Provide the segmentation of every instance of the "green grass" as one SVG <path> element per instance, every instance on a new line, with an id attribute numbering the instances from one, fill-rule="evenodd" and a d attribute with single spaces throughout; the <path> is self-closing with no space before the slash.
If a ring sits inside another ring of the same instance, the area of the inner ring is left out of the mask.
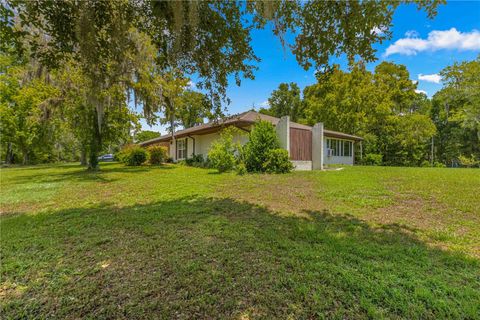
<path id="1" fill-rule="evenodd" d="M 287 319 L 332 318 L 478 319 L 480 314 L 480 170 L 423 168 L 352 167 L 339 171 L 315 172 L 296 172 L 284 175 L 253 175 L 217 174 L 213 171 L 179 166 L 128 168 L 118 164 L 103 164 L 101 173 L 87 173 L 78 165 L 46 166 L 1 169 L 1 258 L 0 301 L 2 318 L 95 319 L 118 318 L 179 318 Z"/>

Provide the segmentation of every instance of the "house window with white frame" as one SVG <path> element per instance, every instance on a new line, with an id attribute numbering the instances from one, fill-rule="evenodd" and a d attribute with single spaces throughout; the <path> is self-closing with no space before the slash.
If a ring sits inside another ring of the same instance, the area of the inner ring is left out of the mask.
<path id="1" fill-rule="evenodd" d="M 186 158 L 187 148 L 186 139 L 181 139 L 183 140 L 177 140 L 177 160 L 182 160 Z"/>
<path id="2" fill-rule="evenodd" d="M 349 141 L 343 140 L 343 156 L 346 156 L 351 157 L 352 155 L 352 141 Z"/>
<path id="3" fill-rule="evenodd" d="M 328 152 L 327 155 L 329 156 L 350 157 L 352 156 L 353 149 L 353 145 L 352 141 L 336 139 L 329 139 L 331 138 L 327 139 L 327 148 Z"/>

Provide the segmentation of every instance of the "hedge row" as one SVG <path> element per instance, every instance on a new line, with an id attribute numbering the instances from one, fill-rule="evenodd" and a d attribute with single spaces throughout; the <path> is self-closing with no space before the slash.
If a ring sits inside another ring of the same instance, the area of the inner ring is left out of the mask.
<path id="1" fill-rule="evenodd" d="M 168 161 L 167 151 L 167 147 L 157 146 L 151 146 L 145 149 L 137 145 L 127 145 L 118 153 L 117 153 L 116 157 L 120 162 L 124 163 L 128 166 L 139 166 L 147 162 L 152 165 L 159 165 L 163 163 Z"/>

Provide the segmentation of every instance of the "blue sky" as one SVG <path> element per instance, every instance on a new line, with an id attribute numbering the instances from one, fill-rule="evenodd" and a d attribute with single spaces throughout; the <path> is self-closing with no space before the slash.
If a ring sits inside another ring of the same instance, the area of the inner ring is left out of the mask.
<path id="1" fill-rule="evenodd" d="M 480 1 L 451 1 L 439 7 L 437 16 L 433 19 L 428 19 L 424 11 L 418 11 L 415 5 L 403 5 L 398 8 L 394 16 L 392 30 L 393 34 L 392 39 L 374 46 L 377 50 L 377 61 L 368 65 L 368 69 L 373 70 L 377 64 L 385 60 L 406 65 L 412 80 L 418 81 L 418 89 L 431 96 L 442 87 L 438 74 L 440 70 L 456 61 L 473 60 L 480 52 Z M 252 45 L 255 52 L 262 60 L 257 65 L 259 69 L 255 73 L 255 80 L 249 80 L 243 79 L 240 87 L 236 86 L 233 79 L 226 93 L 231 100 L 231 104 L 227 106 L 229 115 L 251 109 L 254 105 L 256 109 L 265 105 L 272 91 L 282 82 L 296 82 L 302 90 L 305 86 L 315 83 L 314 69 L 306 71 L 297 64 L 295 57 L 288 50 L 283 48 L 278 38 L 272 34 L 271 29 L 257 30 L 252 33 Z M 143 130 L 166 131 L 160 126 L 150 127 L 142 121 Z M 345 68 L 346 64 L 345 59 L 337 59 L 333 61 Z"/>

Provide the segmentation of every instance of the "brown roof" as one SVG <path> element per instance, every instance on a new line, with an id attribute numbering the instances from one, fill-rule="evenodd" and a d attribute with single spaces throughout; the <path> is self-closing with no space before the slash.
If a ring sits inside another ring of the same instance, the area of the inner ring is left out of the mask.
<path id="1" fill-rule="evenodd" d="M 225 126 L 234 125 L 238 127 L 247 127 L 259 120 L 267 121 L 276 126 L 280 120 L 279 118 L 263 114 L 253 111 L 247 111 L 242 113 L 207 123 L 199 125 L 175 132 L 175 138 L 180 138 L 192 135 L 206 134 L 218 131 L 220 129 Z M 324 130 L 324 136 L 356 140 L 363 140 L 363 138 L 356 136 L 339 132 L 328 130 Z M 169 141 L 171 138 L 171 134 L 167 134 L 159 137 L 142 142 L 140 145 L 145 146 L 155 143 Z M 290 127 L 305 130 L 312 130 L 312 127 L 294 122 L 290 122 Z"/>

